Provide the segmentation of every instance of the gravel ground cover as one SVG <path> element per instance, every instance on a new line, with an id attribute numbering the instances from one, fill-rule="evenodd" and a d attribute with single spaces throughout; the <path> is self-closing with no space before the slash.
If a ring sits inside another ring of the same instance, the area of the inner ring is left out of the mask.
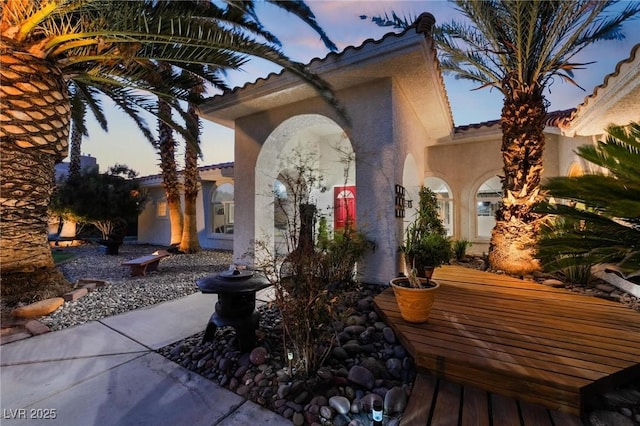
<path id="1" fill-rule="evenodd" d="M 228 269 L 232 261 L 232 253 L 213 250 L 204 250 L 196 254 L 175 254 L 160 260 L 159 273 L 152 273 L 146 276 L 130 277 L 130 268 L 120 265 L 124 261 L 151 254 L 155 251 L 166 247 L 132 244 L 125 244 L 121 247 L 117 256 L 109 256 L 104 253 L 102 246 L 95 244 L 86 244 L 81 246 L 58 249 L 75 254 L 74 258 L 61 264 L 59 268 L 68 280 L 75 284 L 79 279 L 86 278 L 105 280 L 109 285 L 95 290 L 75 301 L 65 303 L 62 307 L 40 321 L 53 330 L 58 330 L 182 297 L 199 291 L 195 283 L 197 279 Z"/>

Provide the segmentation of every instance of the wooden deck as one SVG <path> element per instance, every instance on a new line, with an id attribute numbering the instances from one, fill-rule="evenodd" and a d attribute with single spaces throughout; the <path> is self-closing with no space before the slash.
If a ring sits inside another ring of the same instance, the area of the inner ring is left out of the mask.
<path id="1" fill-rule="evenodd" d="M 440 379 L 424 374 L 418 374 L 413 386 L 410 400 L 401 420 L 400 426 L 535 426 L 583 426 L 582 422 L 578 416 L 564 412 L 549 409 L 541 405 L 517 400 L 513 398 L 488 392 L 469 385 L 460 385 L 444 379 Z"/>
<path id="2" fill-rule="evenodd" d="M 532 282 L 456 266 L 445 266 L 437 270 L 434 277 L 441 285 L 428 324 L 410 324 L 401 319 L 392 289 L 386 290 L 375 298 L 375 305 L 378 312 L 394 330 L 402 343 L 411 354 L 420 370 L 443 380 L 446 388 L 457 384 L 480 389 L 497 395 L 537 404 L 579 416 L 589 398 L 640 376 L 640 314 L 620 304 L 548 287 Z"/>

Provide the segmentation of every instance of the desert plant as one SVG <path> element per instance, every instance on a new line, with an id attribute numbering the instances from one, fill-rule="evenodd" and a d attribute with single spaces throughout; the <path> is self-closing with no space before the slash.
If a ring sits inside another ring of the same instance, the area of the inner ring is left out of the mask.
<path id="1" fill-rule="evenodd" d="M 319 218 L 318 225 L 317 248 L 322 252 L 326 252 L 329 247 L 329 232 L 328 228 L 327 219 L 324 215 Z"/>
<path id="2" fill-rule="evenodd" d="M 607 173 L 594 173 L 576 177 L 556 177 L 548 180 L 543 187 L 557 200 L 565 200 L 563 204 L 544 203 L 537 206 L 539 210 L 553 215 L 547 223 L 538 246 L 538 254 L 546 270 L 559 271 L 575 265 L 615 264 L 624 273 L 631 273 L 640 269 L 640 198 L 640 173 L 637 166 L 640 162 L 640 123 L 631 123 L 628 129 L 614 126 L 608 129 L 609 134 L 605 141 L 578 148 L 578 155 L 607 171 Z"/>
<path id="3" fill-rule="evenodd" d="M 404 244 L 400 248 L 405 254 L 406 270 L 411 272 L 415 269 L 418 277 L 426 277 L 425 267 L 437 267 L 449 261 L 451 257 L 451 241 L 446 235 L 446 231 L 439 216 L 437 198 L 434 192 L 428 188 L 421 186 L 419 193 L 419 201 L 413 222 L 406 228 Z M 412 281 L 417 284 L 420 281 Z"/>
<path id="4" fill-rule="evenodd" d="M 355 265 L 364 255 L 369 250 L 375 248 L 374 242 L 368 239 L 364 233 L 351 230 L 347 228 L 334 233 L 333 238 L 327 239 L 326 244 L 326 249 L 320 253 L 321 258 L 322 276 L 323 281 L 329 285 L 345 288 L 350 287 L 356 283 L 355 276 Z"/>
<path id="5" fill-rule="evenodd" d="M 564 268 L 560 271 L 564 277 L 565 281 L 574 284 L 579 284 L 583 286 L 589 286 L 592 282 L 594 277 L 591 272 L 592 265 L 589 263 L 582 264 L 575 264 L 568 266 Z"/>
<path id="6" fill-rule="evenodd" d="M 473 244 L 471 242 L 465 239 L 459 239 L 452 242 L 452 246 L 454 258 L 459 261 L 465 257 L 467 248 Z"/>

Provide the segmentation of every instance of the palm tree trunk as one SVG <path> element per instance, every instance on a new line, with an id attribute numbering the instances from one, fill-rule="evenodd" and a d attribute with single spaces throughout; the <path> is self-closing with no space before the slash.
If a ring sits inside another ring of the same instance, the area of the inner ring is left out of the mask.
<path id="1" fill-rule="evenodd" d="M 185 209 L 185 213 L 182 238 L 180 250 L 187 253 L 194 253 L 202 250 L 199 242 L 197 224 L 197 209 L 196 205 L 198 192 L 199 188 L 197 163 L 198 157 L 197 144 L 199 144 L 200 124 L 195 105 L 190 103 L 188 110 L 188 117 L 186 124 L 188 130 L 194 138 L 193 143 L 186 142 L 185 152 L 184 187 Z M 204 91 L 204 87 L 200 84 L 191 89 L 195 94 L 199 94 Z"/>
<path id="2" fill-rule="evenodd" d="M 502 150 L 504 175 L 502 179 L 504 200 L 496 215 L 496 224 L 492 232 L 489 253 L 489 262 L 492 268 L 519 275 L 527 274 L 539 269 L 539 264 L 535 256 L 536 245 L 540 223 L 540 215 L 533 212 L 533 206 L 542 199 L 540 192 L 541 175 L 543 170 L 543 155 L 545 140 L 543 132 L 546 118 L 546 102 L 539 88 L 516 87 L 515 78 L 504 84 L 506 94 L 501 120 L 503 135 Z"/>
<path id="3" fill-rule="evenodd" d="M 77 178 L 80 176 L 81 168 L 81 162 L 80 157 L 81 155 L 82 133 L 77 125 L 73 121 L 72 126 L 70 142 L 70 147 L 69 160 L 70 158 L 68 173 L 68 178 Z"/>
<path id="4" fill-rule="evenodd" d="M 0 38 L 0 69 L 2 73 L 2 85 L 0 89 L 0 123 L 1 156 L 0 165 L 0 253 L 2 288 L 3 295 L 16 291 L 38 271 L 50 272 L 53 277 L 56 271 L 47 238 L 48 207 L 54 184 L 54 163 L 66 155 L 69 134 L 70 104 L 65 83 L 60 72 L 45 62 L 8 44 L 12 42 Z"/>
<path id="5" fill-rule="evenodd" d="M 175 148 L 176 144 L 173 136 L 171 127 L 162 121 L 158 121 L 159 140 L 158 149 L 159 149 L 161 173 L 169 212 L 169 216 L 171 228 L 171 245 L 179 245 L 182 237 L 183 223 L 183 218 L 180 194 L 180 183 L 178 179 L 177 170 L 175 159 Z M 158 99 L 158 104 L 159 114 L 170 117 L 171 113 L 171 108 L 169 104 L 161 99 Z"/>
<path id="6" fill-rule="evenodd" d="M 195 147 L 188 143 L 186 144 L 184 178 L 184 188 L 185 208 L 183 230 L 180 247 L 180 251 L 187 253 L 194 253 L 201 250 L 199 242 L 197 224 L 197 209 L 196 205 L 198 190 L 198 176 L 197 161 L 198 155 Z"/>

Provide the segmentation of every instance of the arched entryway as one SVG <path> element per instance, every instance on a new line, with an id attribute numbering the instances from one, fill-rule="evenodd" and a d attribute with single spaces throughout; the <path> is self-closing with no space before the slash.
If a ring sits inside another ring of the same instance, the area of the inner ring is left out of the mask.
<path id="1" fill-rule="evenodd" d="M 256 241 L 267 244 L 281 253 L 286 253 L 294 248 L 288 238 L 291 225 L 287 217 L 293 217 L 299 204 L 304 203 L 315 204 L 319 217 L 324 217 L 330 232 L 336 227 L 344 226 L 348 221 L 355 223 L 356 187 L 356 176 L 355 155 L 351 142 L 342 128 L 333 120 L 318 114 L 306 114 L 292 117 L 284 121 L 272 131 L 262 146 L 256 162 L 255 179 L 255 229 Z"/>

